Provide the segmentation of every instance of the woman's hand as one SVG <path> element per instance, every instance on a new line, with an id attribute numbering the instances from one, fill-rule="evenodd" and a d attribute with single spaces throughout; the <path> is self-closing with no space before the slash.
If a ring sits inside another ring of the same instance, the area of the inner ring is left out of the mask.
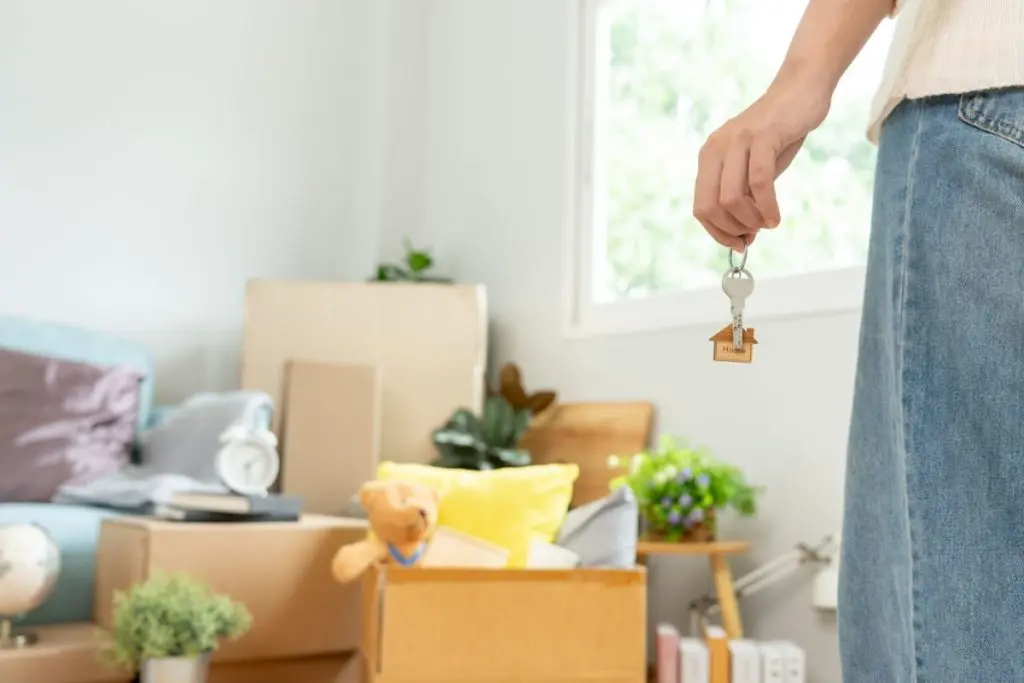
<path id="1" fill-rule="evenodd" d="M 753 241 L 759 229 L 778 227 L 781 217 L 775 191 L 775 181 L 794 159 L 808 134 L 822 123 L 828 111 L 833 88 L 825 85 L 817 86 L 808 79 L 786 78 L 781 74 L 765 94 L 751 106 L 713 133 L 700 151 L 694 198 L 693 214 L 716 242 L 741 252 Z"/>

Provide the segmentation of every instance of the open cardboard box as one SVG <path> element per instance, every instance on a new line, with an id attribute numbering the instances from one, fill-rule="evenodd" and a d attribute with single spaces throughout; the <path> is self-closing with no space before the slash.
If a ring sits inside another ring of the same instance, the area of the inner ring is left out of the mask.
<path id="1" fill-rule="evenodd" d="M 363 649 L 365 682 L 373 683 L 644 683 L 646 676 L 646 571 L 642 568 L 624 570 L 602 569 L 471 569 L 386 566 L 369 570 L 363 581 Z"/>

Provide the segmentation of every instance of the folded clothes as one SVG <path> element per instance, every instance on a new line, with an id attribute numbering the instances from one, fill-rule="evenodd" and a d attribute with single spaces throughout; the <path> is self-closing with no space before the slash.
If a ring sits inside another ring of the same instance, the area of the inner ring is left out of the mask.
<path id="1" fill-rule="evenodd" d="M 272 404 L 269 396 L 263 392 L 235 391 L 231 392 L 197 394 L 171 410 L 159 424 L 143 433 L 140 438 L 141 464 L 126 466 L 114 473 L 81 485 L 64 485 L 52 501 L 56 503 L 87 505 L 133 511 L 167 503 L 174 494 L 179 492 L 222 493 L 228 492 L 216 474 L 215 460 L 221 446 L 220 437 L 231 425 L 242 424 L 256 429 L 269 427 Z"/>

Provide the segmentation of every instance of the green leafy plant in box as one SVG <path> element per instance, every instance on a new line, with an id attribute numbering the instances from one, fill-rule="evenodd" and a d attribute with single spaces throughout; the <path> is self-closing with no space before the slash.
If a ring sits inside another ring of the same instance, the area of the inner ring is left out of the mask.
<path id="1" fill-rule="evenodd" d="M 547 390 L 530 393 L 525 390 L 521 371 L 515 363 L 507 363 L 499 369 L 497 386 L 489 391 L 482 416 L 478 416 L 468 409 L 462 408 L 456 411 L 445 424 L 433 432 L 433 442 L 440 456 L 431 464 L 438 467 L 478 470 L 487 470 L 530 465 L 531 457 L 529 451 L 519 447 L 520 441 L 531 425 L 531 418 L 553 405 L 557 397 L 555 391 Z"/>
<path id="2" fill-rule="evenodd" d="M 658 448 L 635 454 L 625 463 L 617 456 L 613 456 L 611 466 L 629 466 L 629 473 L 613 480 L 612 489 L 627 485 L 632 490 L 637 500 L 647 536 L 660 540 L 700 542 L 714 540 L 716 533 L 717 512 L 730 508 L 742 516 L 750 516 L 756 513 L 757 496 L 764 490 L 749 483 L 741 469 L 716 460 L 702 449 L 691 449 L 680 439 L 663 436 Z"/>
<path id="3" fill-rule="evenodd" d="M 516 447 L 529 426 L 532 413 L 528 410 L 516 410 L 503 396 L 491 396 L 486 399 L 483 415 L 479 417 L 469 410 L 464 408 L 456 411 L 445 424 L 433 432 L 433 442 L 440 456 L 433 462 L 435 466 L 460 469 L 485 470 L 529 465 L 531 461 L 530 452 Z"/>
<path id="4" fill-rule="evenodd" d="M 226 596 L 215 594 L 205 585 L 184 574 L 169 574 L 156 576 L 123 592 L 116 592 L 114 599 L 111 642 L 100 654 L 109 665 L 136 670 L 147 660 L 182 657 L 194 658 L 215 651 L 223 640 L 238 638 L 251 628 L 251 615 L 243 605 Z"/>

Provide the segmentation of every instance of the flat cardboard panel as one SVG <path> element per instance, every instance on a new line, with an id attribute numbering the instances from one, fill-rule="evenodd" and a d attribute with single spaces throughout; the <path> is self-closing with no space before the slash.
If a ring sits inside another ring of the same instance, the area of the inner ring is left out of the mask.
<path id="1" fill-rule="evenodd" d="M 255 280 L 247 285 L 242 374 L 242 388 L 266 391 L 282 406 L 285 366 L 289 360 L 373 366 L 380 370 L 383 386 L 381 425 L 381 458 L 398 462 L 427 463 L 436 455 L 429 436 L 458 406 L 480 411 L 483 402 L 487 344 L 487 311 L 484 289 L 476 285 L 316 282 Z M 275 416 L 275 430 L 280 428 L 280 415 Z"/>
<path id="2" fill-rule="evenodd" d="M 30 648 L 11 650 L 0 650 L 0 680 L 4 683 L 129 683 L 131 675 L 123 671 L 109 668 L 99 662 L 98 656 L 103 640 L 99 631 L 94 624 L 81 623 L 42 627 L 29 629 L 39 635 L 39 642 Z"/>
<path id="3" fill-rule="evenodd" d="M 360 615 L 359 587 L 338 585 L 330 573 L 331 560 L 338 547 L 366 537 L 367 524 L 360 520 L 307 516 L 297 523 L 179 523 L 139 517 L 105 520 L 101 530 L 97 569 L 96 623 L 109 629 L 112 621 L 113 593 L 160 572 L 182 571 L 245 604 L 253 616 L 253 629 L 237 642 L 226 643 L 214 656 L 216 662 L 341 654 L 358 648 Z"/>
<path id="4" fill-rule="evenodd" d="M 351 499 L 363 482 L 374 479 L 379 456 L 381 402 L 382 398 L 380 376 L 376 367 L 293 361 L 287 365 L 286 393 L 283 406 L 281 491 L 302 497 L 306 513 L 344 515 Z"/>
<path id="5" fill-rule="evenodd" d="M 608 495 L 610 481 L 624 472 L 625 468 L 611 468 L 608 463 L 609 455 L 620 455 L 626 459 L 649 446 L 653 416 L 653 405 L 646 402 L 625 403 L 571 403 L 555 404 L 535 417 L 520 446 L 530 451 L 535 464 L 572 463 L 579 465 L 580 474 L 575 484 L 572 505 L 579 506 Z"/>
<path id="6" fill-rule="evenodd" d="M 646 573 L 642 570 L 553 570 L 390 568 L 372 571 L 368 593 L 381 596 L 378 601 L 368 597 L 364 637 L 370 642 L 365 652 L 375 682 L 436 681 L 496 682 L 501 681 L 615 681 L 619 683 L 643 683 L 646 673 Z"/>

